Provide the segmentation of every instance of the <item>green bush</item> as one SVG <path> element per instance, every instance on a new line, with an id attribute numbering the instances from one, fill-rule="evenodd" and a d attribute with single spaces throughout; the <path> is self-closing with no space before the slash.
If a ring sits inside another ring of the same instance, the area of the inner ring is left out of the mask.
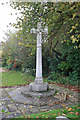
<path id="1" fill-rule="evenodd" d="M 50 72 L 52 73 L 48 76 L 47 80 L 48 78 L 48 80 L 52 80 L 56 81 L 60 75 L 58 74 L 60 73 L 57 73 L 53 71 L 54 72 Z"/>
<path id="2" fill-rule="evenodd" d="M 60 75 L 56 81 L 58 83 L 65 85 L 69 85 L 70 83 L 70 78 L 68 77 L 63 77 Z"/>
<path id="3" fill-rule="evenodd" d="M 69 65 L 66 61 L 62 61 L 62 62 L 58 64 L 57 68 L 60 70 L 61 70 L 62 75 L 67 75 L 69 67 Z"/>

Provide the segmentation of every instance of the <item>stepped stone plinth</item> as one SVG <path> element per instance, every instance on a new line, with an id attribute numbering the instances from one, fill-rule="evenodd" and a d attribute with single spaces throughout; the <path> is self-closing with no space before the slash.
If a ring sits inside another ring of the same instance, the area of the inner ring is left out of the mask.
<path id="1" fill-rule="evenodd" d="M 36 98 L 34 97 L 39 98 L 43 98 L 47 97 L 54 96 L 55 90 L 51 89 L 48 89 L 48 91 L 43 91 L 44 89 L 39 88 L 40 86 L 37 88 L 36 87 L 36 91 L 32 91 L 28 90 L 30 89 L 30 86 L 24 89 L 22 89 L 21 93 L 26 97 L 31 97 Z M 40 84 L 39 83 L 39 85 L 40 85 Z M 34 86 L 35 86 L 35 85 L 34 84 Z M 41 86 L 42 86 L 42 85 L 41 84 Z M 35 89 L 34 88 L 34 90 L 35 90 Z"/>

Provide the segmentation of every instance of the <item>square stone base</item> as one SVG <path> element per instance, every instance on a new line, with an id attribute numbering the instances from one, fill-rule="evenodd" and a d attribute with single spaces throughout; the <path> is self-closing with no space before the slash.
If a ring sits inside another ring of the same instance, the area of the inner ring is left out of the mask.
<path id="1" fill-rule="evenodd" d="M 35 83 L 30 83 L 29 86 L 29 90 L 32 91 L 39 92 L 48 91 L 49 87 L 48 83 L 37 83 L 33 82 Z"/>

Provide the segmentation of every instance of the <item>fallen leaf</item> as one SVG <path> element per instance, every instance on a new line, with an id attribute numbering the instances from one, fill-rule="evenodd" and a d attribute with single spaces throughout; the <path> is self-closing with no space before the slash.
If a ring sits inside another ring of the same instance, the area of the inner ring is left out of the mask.
<path id="1" fill-rule="evenodd" d="M 41 114 L 38 115 L 41 116 Z"/>
<path id="2" fill-rule="evenodd" d="M 75 111 L 75 109 L 72 110 Z"/>
<path id="3" fill-rule="evenodd" d="M 30 118 L 30 116 L 26 117 L 29 118 Z"/>
<path id="4" fill-rule="evenodd" d="M 74 114 L 74 112 L 70 112 L 70 114 Z"/>
<path id="5" fill-rule="evenodd" d="M 61 113 L 58 113 L 59 116 Z"/>
<path id="6" fill-rule="evenodd" d="M 52 114 L 55 115 L 57 114 Z"/>
<path id="7" fill-rule="evenodd" d="M 61 113 L 58 113 L 59 116 Z"/>
<path id="8" fill-rule="evenodd" d="M 72 97 L 70 94 L 69 97 Z"/>
<path id="9" fill-rule="evenodd" d="M 36 118 L 39 118 L 37 115 Z"/>
<path id="10" fill-rule="evenodd" d="M 26 103 L 23 104 L 26 105 Z"/>
<path id="11" fill-rule="evenodd" d="M 54 105 L 51 103 L 49 104 L 47 105 Z"/>
<path id="12" fill-rule="evenodd" d="M 63 109 L 62 112 L 64 111 Z"/>
<path id="13" fill-rule="evenodd" d="M 72 89 L 70 90 L 75 91 L 77 89 Z"/>
<path id="14" fill-rule="evenodd" d="M 7 115 L 4 115 L 4 119 L 6 116 Z"/>
<path id="15" fill-rule="evenodd" d="M 72 109 L 73 108 L 69 108 L 68 111 L 71 111 Z"/>
<path id="16" fill-rule="evenodd" d="M 76 112 L 76 115 L 79 115 L 79 112 Z"/>
<path id="17" fill-rule="evenodd" d="M 10 98 L 9 94 L 8 97 Z"/>
<path id="18" fill-rule="evenodd" d="M 61 106 L 65 106 L 67 105 L 63 105 Z"/>
<path id="19" fill-rule="evenodd" d="M 75 107 L 78 109 L 80 109 L 80 107 Z"/>
<path id="20" fill-rule="evenodd" d="M 32 108 L 32 107 L 33 106 L 29 107 Z"/>
<path id="21" fill-rule="evenodd" d="M 51 109 L 50 111 L 52 111 Z"/>
<path id="22" fill-rule="evenodd" d="M 55 102 L 55 104 L 59 104 L 59 102 Z"/>
<path id="23" fill-rule="evenodd" d="M 62 115 L 65 116 L 64 112 Z"/>

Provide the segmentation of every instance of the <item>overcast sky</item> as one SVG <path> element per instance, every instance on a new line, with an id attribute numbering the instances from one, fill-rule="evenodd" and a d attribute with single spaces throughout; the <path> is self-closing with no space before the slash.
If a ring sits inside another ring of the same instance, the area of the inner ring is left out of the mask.
<path id="1" fill-rule="evenodd" d="M 8 0 L 0 0 L 0 41 L 6 41 L 2 38 L 5 37 L 6 37 L 4 33 L 4 32 L 8 32 L 9 28 L 12 32 L 13 31 L 16 29 L 10 26 L 11 27 L 8 27 L 6 26 L 10 24 L 8 23 L 16 23 L 16 19 L 19 15 L 19 12 L 11 7 L 9 6 L 10 5 L 5 3 L 10 1 Z M 18 15 L 15 15 L 15 14 L 17 11 Z M 4 3 L 4 5 L 1 4 Z M 12 12 L 12 16 L 11 14 Z"/>

